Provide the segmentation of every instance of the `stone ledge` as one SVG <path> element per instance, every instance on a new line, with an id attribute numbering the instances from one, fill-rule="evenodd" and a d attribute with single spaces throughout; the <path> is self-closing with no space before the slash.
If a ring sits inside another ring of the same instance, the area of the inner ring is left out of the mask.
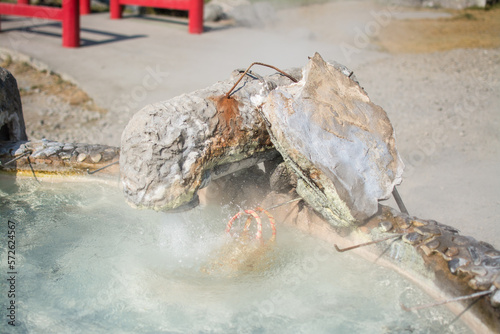
<path id="1" fill-rule="evenodd" d="M 119 157 L 120 148 L 103 145 L 99 145 L 75 143 L 63 143 L 46 140 L 34 141 L 0 142 L 0 151 L 1 169 L 6 172 L 31 172 L 32 170 L 38 173 L 45 174 L 87 175 L 100 168 L 106 167 L 95 176 L 116 175 L 120 172 L 117 164 Z M 7 163 L 16 158 L 20 158 L 12 163 Z M 115 164 L 108 167 L 107 166 L 113 163 Z"/>

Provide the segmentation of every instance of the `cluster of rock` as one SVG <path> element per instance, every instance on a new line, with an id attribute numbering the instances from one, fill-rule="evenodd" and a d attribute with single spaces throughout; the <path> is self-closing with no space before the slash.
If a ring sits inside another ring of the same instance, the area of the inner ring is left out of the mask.
<path id="1" fill-rule="evenodd" d="M 396 265 L 396 269 L 440 299 L 467 296 L 473 293 L 482 292 L 489 293 L 481 298 L 470 299 L 450 304 L 474 332 L 500 331 L 500 252 L 491 245 L 477 240 L 471 237 L 461 235 L 457 229 L 432 220 L 426 220 L 405 214 L 380 204 L 378 213 L 353 230 L 348 228 L 334 228 L 302 202 L 295 202 L 272 211 L 276 221 L 291 225 L 328 242 L 345 247 L 373 242 L 376 243 L 369 246 L 357 248 L 354 252 L 383 264 L 387 258 L 390 262 L 384 264 L 391 266 Z M 262 202 L 264 207 L 272 207 L 296 198 L 297 194 L 292 190 L 278 190 L 274 188 Z M 288 185 L 295 186 L 290 178 Z M 283 175 L 283 171 L 274 172 Z M 280 182 L 280 186 L 288 183 Z"/>
<path id="2" fill-rule="evenodd" d="M 296 193 L 328 222 L 346 233 L 356 231 L 361 224 L 365 230 L 376 231 L 368 237 L 375 240 L 382 232 L 394 232 L 402 235 L 402 240 L 410 246 L 414 255 L 421 253 L 423 259 L 437 272 L 446 272 L 448 276 L 442 282 L 455 282 L 460 288 L 453 292 L 465 294 L 473 290 L 492 290 L 492 294 L 483 300 L 487 301 L 490 328 L 498 328 L 498 291 L 500 264 L 499 252 L 489 245 L 459 235 L 457 230 L 431 221 L 410 217 L 379 205 L 379 200 L 388 197 L 395 185 L 400 183 L 403 165 L 395 147 L 394 131 L 384 111 L 373 103 L 344 66 L 328 64 L 317 53 L 304 69 L 301 77 L 296 70 L 292 75 L 300 82 L 294 83 L 278 74 L 262 78 L 255 74 L 248 75 L 231 98 L 225 95 L 239 76 L 239 72 L 228 80 L 204 89 L 144 108 L 131 121 L 123 134 L 121 161 L 122 181 L 128 201 L 137 206 L 168 210 L 196 204 L 196 192 L 214 179 L 263 160 L 276 157 L 276 149 L 285 162 L 276 167 L 270 176 L 270 182 L 275 190 Z M 301 210 L 295 216 L 304 218 Z"/>
<path id="3" fill-rule="evenodd" d="M 119 161 L 119 148 L 103 145 L 75 143 L 63 143 L 46 140 L 39 141 L 12 141 L 0 143 L 0 157 L 1 161 L 0 168 L 5 171 L 21 171 L 30 172 L 65 174 L 85 174 Z M 111 166 L 100 174 L 118 173 L 118 166 Z M 14 158 L 20 158 L 10 163 Z"/>
<path id="4" fill-rule="evenodd" d="M 457 229 L 437 222 L 433 220 L 426 220 L 404 214 L 385 206 L 381 206 L 381 212 L 370 220 L 365 226 L 378 226 L 378 230 L 383 234 L 388 233 L 402 234 L 402 241 L 414 247 L 423 257 L 435 273 L 445 273 L 446 275 L 436 280 L 445 291 L 450 289 L 450 281 L 454 281 L 453 287 L 459 290 L 459 294 L 466 295 L 472 291 L 491 291 L 491 294 L 484 299 L 480 308 L 487 309 L 480 312 L 483 319 L 490 327 L 500 331 L 500 252 L 491 245 L 468 236 L 462 236 Z"/>
<path id="5" fill-rule="evenodd" d="M 122 152 L 120 160 L 122 182 L 127 200 L 135 206 L 166 210 L 195 205 L 197 201 L 197 191 L 213 179 L 277 156 L 275 147 L 298 177 L 298 193 L 334 226 L 349 226 L 375 214 L 379 200 L 389 197 L 395 184 L 400 183 L 403 165 L 394 145 L 394 131 L 383 109 L 373 104 L 358 83 L 352 79 L 349 71 L 341 66 L 329 65 L 317 53 L 304 69 L 302 81 L 290 84 L 289 79 L 279 74 L 266 77 L 248 76 L 232 96 L 225 97 L 240 73 L 227 81 L 159 103 L 147 106 L 133 117 L 122 134 Z M 299 70 L 291 74 L 299 79 Z"/>
<path id="6" fill-rule="evenodd" d="M 87 169 L 98 169 L 118 160 L 119 148 L 102 145 L 62 143 L 48 140 L 34 141 L 27 141 L 25 125 L 20 96 L 16 80 L 9 71 L 0 67 L 0 157 L 1 161 L 0 168 L 5 171 L 34 171 L 46 173 L 55 173 L 86 174 Z M 113 172 L 113 168 L 106 171 Z M 119 169 L 115 167 L 114 173 Z"/>
<path id="7" fill-rule="evenodd" d="M 452 227 L 441 224 L 433 220 L 425 220 L 399 213 L 387 207 L 383 207 L 382 214 L 377 219 L 389 218 L 378 223 L 382 232 L 403 233 L 402 240 L 407 243 L 415 246 L 422 251 L 426 256 L 439 255 L 447 262 L 449 271 L 455 275 L 469 276 L 468 285 L 475 290 L 481 290 L 500 289 L 500 252 L 491 245 L 484 242 L 479 242 L 474 238 L 460 235 L 458 230 Z M 500 290 L 496 290 L 491 299 L 493 306 L 500 307 Z"/>

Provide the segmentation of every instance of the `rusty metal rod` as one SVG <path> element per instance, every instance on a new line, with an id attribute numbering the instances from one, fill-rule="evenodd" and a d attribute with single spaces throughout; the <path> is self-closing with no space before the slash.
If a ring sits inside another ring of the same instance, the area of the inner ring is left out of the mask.
<path id="1" fill-rule="evenodd" d="M 5 166 L 22 158 L 25 156 L 29 155 L 33 152 L 31 151 L 27 151 L 25 152 L 19 156 L 3 164 L 3 166 Z M 2 165 L 1 163 L 0 161 L 0 165 Z"/>
<path id="2" fill-rule="evenodd" d="M 98 172 L 111 166 L 119 163 L 119 161 L 115 161 L 115 162 L 109 164 L 93 171 L 91 173 L 88 168 L 87 171 L 87 172 L 90 176 L 91 175 Z"/>
<path id="3" fill-rule="evenodd" d="M 34 179 L 39 183 L 41 182 L 37 179 L 35 172 L 35 171 L 30 160 L 30 158 L 28 155 L 27 160 L 33 175 Z"/>
<path id="4" fill-rule="evenodd" d="M 345 248 L 342 249 L 337 246 L 337 244 L 334 244 L 335 249 L 339 252 L 343 252 L 358 248 L 374 244 L 399 237 L 400 237 L 404 234 L 401 233 L 400 234 L 392 235 L 388 237 L 381 239 L 376 240 L 364 243 L 359 244 Z"/>
<path id="5" fill-rule="evenodd" d="M 401 197 L 398 192 L 396 186 L 394 186 L 392 193 L 393 196 L 401 212 L 406 214 L 409 215 L 408 211 L 403 202 Z"/>
<path id="6" fill-rule="evenodd" d="M 259 65 L 271 68 L 277 71 L 285 76 L 291 80 L 295 83 L 298 81 L 290 75 L 283 71 L 275 67 L 274 66 L 259 62 L 254 62 L 249 66 L 232 87 L 226 94 L 224 97 L 229 98 L 230 95 L 232 91 L 233 91 L 243 78 L 248 72 L 252 66 L 257 65 Z"/>
<path id="7" fill-rule="evenodd" d="M 495 289 L 491 290 L 483 291 L 464 296 L 461 296 L 442 301 L 422 305 L 413 307 L 408 307 L 401 303 L 401 308 L 406 311 L 411 311 L 423 309 L 438 306 L 452 302 L 454 302 L 471 299 L 484 296 L 492 293 L 497 290 Z"/>
<path id="8" fill-rule="evenodd" d="M 265 209 L 266 210 L 268 211 L 282 206 L 287 204 L 301 200 L 303 199 L 299 197 L 300 198 L 297 198 L 287 201 L 283 203 L 278 204 Z"/>

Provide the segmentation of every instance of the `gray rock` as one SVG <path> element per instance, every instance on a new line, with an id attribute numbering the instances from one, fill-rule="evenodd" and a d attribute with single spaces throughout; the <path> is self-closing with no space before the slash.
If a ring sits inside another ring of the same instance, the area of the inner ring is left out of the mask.
<path id="1" fill-rule="evenodd" d="M 101 161 L 102 155 L 99 153 L 93 153 L 95 154 L 91 154 L 90 158 L 92 162 L 97 163 Z"/>
<path id="2" fill-rule="evenodd" d="M 96 177 L 115 175 L 118 173 L 117 163 L 119 154 L 119 148 L 102 145 L 76 144 L 71 144 L 45 140 L 39 141 L 16 141 L 4 142 L 0 147 L 0 168 L 5 172 L 10 172 L 27 171 L 30 173 L 57 173 L 63 175 L 88 175 L 87 170 L 100 170 Z M 88 154 L 82 152 L 93 152 L 101 157 L 98 162 L 91 159 L 86 159 Z M 7 163 L 14 158 L 19 158 L 13 163 Z"/>
<path id="3" fill-rule="evenodd" d="M 270 186 L 272 190 L 280 193 L 289 191 L 297 186 L 297 176 L 285 163 L 281 163 L 275 168 L 270 177 Z"/>
<path id="4" fill-rule="evenodd" d="M 498 308 L 500 308 L 500 290 L 497 289 L 492 295 L 490 301 L 493 307 Z"/>
<path id="5" fill-rule="evenodd" d="M 472 7 L 476 7 L 485 8 L 487 4 L 492 4 L 496 1 L 478 0 L 400 0 L 401 5 L 406 5 L 418 7 L 419 6 L 423 7 L 438 8 L 461 9 Z"/>
<path id="6" fill-rule="evenodd" d="M 423 7 L 439 8 L 462 9 L 472 7 L 478 7 L 485 8 L 487 1 L 485 0 L 425 0 L 421 2 Z"/>
<path id="7" fill-rule="evenodd" d="M 205 23 L 206 22 L 215 22 L 221 20 L 224 16 L 223 7 L 217 4 L 209 3 L 205 5 L 203 14 Z"/>
<path id="8" fill-rule="evenodd" d="M 389 221 L 385 220 L 387 221 L 382 221 L 379 223 L 379 227 L 382 232 L 388 232 L 392 230 L 393 226 L 393 224 Z"/>
<path id="9" fill-rule="evenodd" d="M 214 84 L 210 87 L 176 97 L 170 100 L 146 106 L 132 118 L 122 134 L 120 164 L 122 184 L 127 201 L 134 206 L 166 210 L 174 210 L 190 203 L 197 204 L 197 191 L 212 180 L 277 156 L 256 106 L 262 102 L 272 88 L 290 81 L 285 76 L 275 75 L 263 78 L 254 75 L 246 77 L 233 92 L 230 99 L 224 97 L 241 73 L 237 72 L 231 80 Z"/>
<path id="10" fill-rule="evenodd" d="M 12 74 L 5 69 L 0 67 L 0 141 L 22 141 L 27 140 L 20 96 L 16 80 Z"/>
<path id="11" fill-rule="evenodd" d="M 277 88 L 269 94 L 267 100 L 262 106 L 262 111 L 267 122 L 272 141 L 287 163 L 299 176 L 297 191 L 312 207 L 334 225 L 341 226 L 351 225 L 355 220 L 361 221 L 375 214 L 378 209 L 378 201 L 389 197 L 394 186 L 400 183 L 404 166 L 395 146 L 394 131 L 384 109 L 372 103 L 361 87 L 354 81 L 332 65 L 325 62 L 318 53 L 310 61 L 304 70 L 304 77 L 299 83 Z"/>
<path id="12" fill-rule="evenodd" d="M 231 18 L 239 25 L 249 27 L 261 27 L 276 20 L 276 13 L 274 7 L 270 3 L 266 2 L 259 2 L 252 4 L 243 4 L 235 7 L 227 13 L 227 16 Z"/>
<path id="13" fill-rule="evenodd" d="M 79 162 L 83 162 L 87 157 L 88 156 L 84 153 L 79 153 L 77 157 L 77 161 Z"/>
<path id="14" fill-rule="evenodd" d="M 277 16 L 276 11 L 273 5 L 269 2 L 257 2 L 253 4 L 253 9 L 257 18 L 259 19 L 262 24 L 267 24 L 277 20 Z"/>

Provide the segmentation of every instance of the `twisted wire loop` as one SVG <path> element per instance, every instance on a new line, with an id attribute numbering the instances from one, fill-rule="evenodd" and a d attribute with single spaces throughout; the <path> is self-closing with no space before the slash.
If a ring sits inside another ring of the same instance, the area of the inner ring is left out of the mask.
<path id="1" fill-rule="evenodd" d="M 244 213 L 245 212 L 241 211 L 237 213 L 228 221 L 225 232 L 229 234 L 230 232 L 230 230 L 235 220 L 240 216 L 244 214 Z"/>
<path id="2" fill-rule="evenodd" d="M 267 215 L 272 231 L 272 235 L 270 240 L 268 241 L 273 242 L 274 242 L 276 238 L 276 226 L 274 217 L 265 209 L 260 207 L 256 207 L 255 211 L 259 211 L 264 213 Z"/>
<path id="3" fill-rule="evenodd" d="M 265 213 L 268 218 L 272 231 L 272 235 L 269 241 L 274 242 L 276 238 L 276 231 L 275 220 L 273 216 L 266 210 L 258 206 L 255 210 L 247 210 L 241 211 L 235 214 L 227 223 L 225 232 L 229 234 L 233 224 L 240 216 L 245 215 L 249 215 L 244 225 L 243 232 L 242 236 L 246 236 L 249 232 L 250 226 L 255 218 L 257 225 L 257 230 L 255 238 L 263 244 L 263 237 L 262 220 L 256 211 Z"/>

